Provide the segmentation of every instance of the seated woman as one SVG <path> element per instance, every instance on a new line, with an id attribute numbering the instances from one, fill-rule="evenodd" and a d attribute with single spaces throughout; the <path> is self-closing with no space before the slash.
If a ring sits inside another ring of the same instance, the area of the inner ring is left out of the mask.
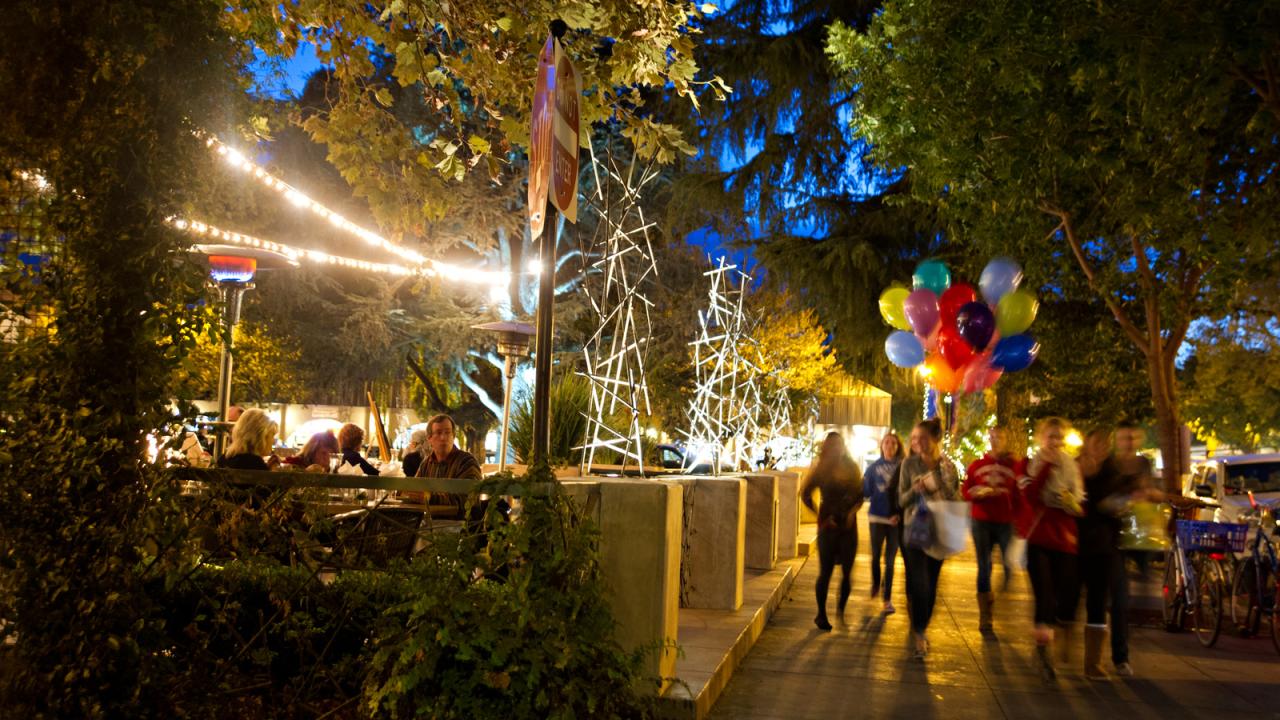
<path id="1" fill-rule="evenodd" d="M 402 467 L 405 477 L 415 477 L 420 466 L 426 451 L 428 436 L 426 430 L 416 430 L 411 435 L 410 440 L 402 458 Z"/>
<path id="2" fill-rule="evenodd" d="M 339 443 L 332 431 L 327 430 L 311 436 L 300 452 L 296 455 L 285 459 L 284 463 L 312 472 L 329 472 L 331 456 L 339 453 Z"/>
<path id="3" fill-rule="evenodd" d="M 379 471 L 375 468 L 361 455 L 359 451 L 364 439 L 364 431 L 358 426 L 348 422 L 340 428 L 337 439 L 340 450 L 342 454 L 342 459 L 339 468 L 348 464 L 358 466 L 367 475 L 375 476 L 379 475 Z"/>
<path id="4" fill-rule="evenodd" d="M 278 431 L 278 425 L 263 411 L 256 408 L 243 411 L 233 428 L 231 441 L 224 456 L 218 462 L 219 467 L 231 469 L 252 470 L 269 470 L 279 464 L 279 459 L 272 453 L 274 441 Z M 264 460 L 265 455 L 270 457 Z"/>

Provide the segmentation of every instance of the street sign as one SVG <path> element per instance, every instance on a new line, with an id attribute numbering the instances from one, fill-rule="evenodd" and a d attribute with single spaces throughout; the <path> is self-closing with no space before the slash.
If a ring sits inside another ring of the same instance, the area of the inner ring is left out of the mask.
<path id="1" fill-rule="evenodd" d="M 579 78 L 569 58 L 557 40 L 555 46 L 555 72 L 554 89 L 555 111 L 552 123 L 552 201 L 568 221 L 576 223 L 577 209 L 577 191 L 579 160 L 579 138 L 580 118 L 579 109 L 581 93 Z"/>
<path id="2" fill-rule="evenodd" d="M 532 106 L 528 195 L 527 204 L 530 222 L 531 237 L 537 238 L 541 235 L 546 220 L 547 202 L 551 176 L 552 138 L 552 119 L 555 103 L 555 59 L 559 43 L 549 34 L 546 44 L 540 53 Z"/>

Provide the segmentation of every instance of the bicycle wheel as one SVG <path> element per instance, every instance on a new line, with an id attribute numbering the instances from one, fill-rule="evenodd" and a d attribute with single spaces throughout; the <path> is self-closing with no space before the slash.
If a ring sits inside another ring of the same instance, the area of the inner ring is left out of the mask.
<path id="1" fill-rule="evenodd" d="M 1256 576 L 1256 564 L 1253 558 L 1248 558 L 1236 565 L 1231 590 L 1227 598 L 1231 622 L 1242 635 L 1253 635 L 1259 631 L 1260 613 L 1258 609 L 1260 605 L 1258 598 L 1258 580 Z"/>
<path id="2" fill-rule="evenodd" d="M 1194 630 L 1200 643 L 1207 648 L 1215 645 L 1220 633 L 1223 614 L 1223 584 L 1221 568 L 1218 562 L 1202 555 L 1197 561 L 1196 576 L 1196 591 L 1191 614 Z"/>
<path id="3" fill-rule="evenodd" d="M 1182 628 L 1185 605 L 1185 599 L 1183 578 L 1178 568 L 1178 561 L 1174 552 L 1166 553 L 1165 570 L 1162 591 L 1163 602 L 1162 606 L 1164 627 L 1169 632 L 1176 632 Z"/>
<path id="4" fill-rule="evenodd" d="M 1271 636 L 1277 652 L 1280 652 L 1280 570 L 1273 561 L 1261 564 L 1260 569 L 1261 578 L 1258 586 L 1261 590 L 1262 595 L 1259 599 L 1258 617 L 1262 626 L 1259 631 L 1265 633 L 1267 629 L 1264 624 L 1269 623 Z"/>

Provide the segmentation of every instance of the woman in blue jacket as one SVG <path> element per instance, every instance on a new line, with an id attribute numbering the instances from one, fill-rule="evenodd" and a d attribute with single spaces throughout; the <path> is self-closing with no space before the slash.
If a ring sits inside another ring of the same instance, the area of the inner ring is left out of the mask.
<path id="1" fill-rule="evenodd" d="M 878 594 L 882 594 L 884 615 L 896 612 L 891 600 L 894 571 L 898 549 L 898 526 L 901 513 L 896 507 L 897 491 L 896 482 L 900 464 L 904 456 L 903 444 L 897 434 L 890 430 L 880 441 L 881 457 L 869 466 L 864 475 L 863 493 L 869 504 L 868 515 L 871 545 L 872 599 Z M 880 564 L 882 548 L 884 556 L 883 583 Z"/>

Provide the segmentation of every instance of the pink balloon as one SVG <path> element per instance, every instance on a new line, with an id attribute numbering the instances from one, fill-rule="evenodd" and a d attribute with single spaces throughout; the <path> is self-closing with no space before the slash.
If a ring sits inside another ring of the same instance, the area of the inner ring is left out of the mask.
<path id="1" fill-rule="evenodd" d="M 914 332 L 918 337 L 927 338 L 934 333 L 938 326 L 940 321 L 939 309 L 937 296 L 933 291 L 921 288 L 913 291 L 909 294 L 904 302 L 904 311 Z"/>
<path id="2" fill-rule="evenodd" d="M 975 355 L 965 367 L 963 373 L 963 379 L 961 386 L 965 393 L 973 393 L 980 392 L 994 385 L 1003 374 L 1003 369 L 991 367 L 991 352 L 986 352 L 979 355 Z"/>
<path id="3" fill-rule="evenodd" d="M 940 342 L 942 324 L 939 322 L 928 336 L 916 336 L 927 352 L 933 352 L 937 350 Z"/>

